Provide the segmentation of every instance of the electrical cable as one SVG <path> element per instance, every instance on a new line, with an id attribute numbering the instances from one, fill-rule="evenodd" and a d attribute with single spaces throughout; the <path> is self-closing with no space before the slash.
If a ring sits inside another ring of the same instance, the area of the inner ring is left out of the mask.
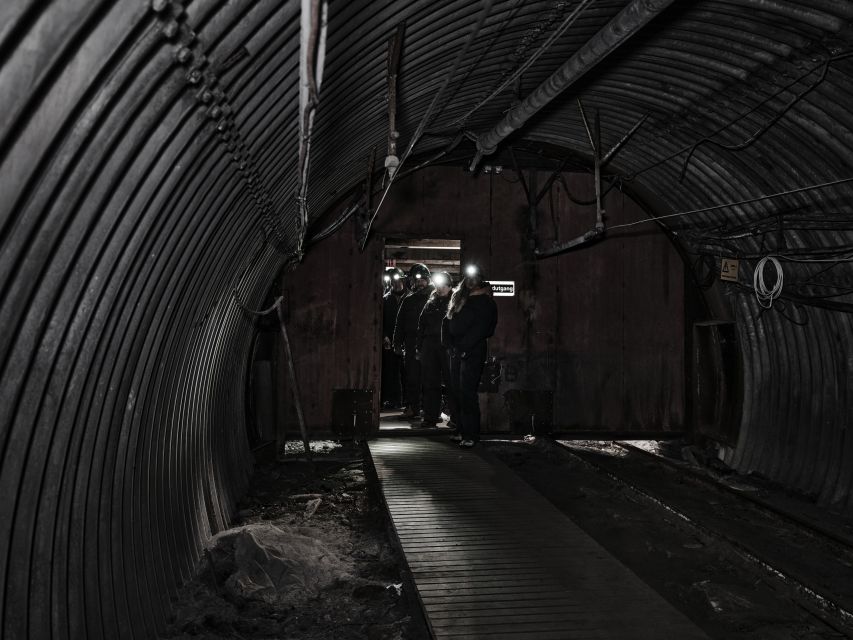
<path id="1" fill-rule="evenodd" d="M 280 296 L 268 309 L 258 310 L 252 309 L 244 304 L 239 295 L 239 288 L 243 281 L 250 271 L 256 267 L 257 263 L 264 251 L 270 244 L 268 239 L 264 233 L 260 245 L 248 262 L 245 268 L 241 273 L 234 285 L 232 291 L 232 295 L 236 304 L 241 310 L 250 315 L 258 317 L 263 317 L 275 311 L 282 298 Z M 285 264 L 289 261 L 286 257 Z M 205 319 L 210 312 L 201 320 Z"/>
<path id="2" fill-rule="evenodd" d="M 840 302 L 832 300 L 817 298 L 813 298 L 790 293 L 789 290 L 779 296 L 780 299 L 790 301 L 795 304 L 841 312 L 853 315 L 853 303 Z M 742 289 L 746 291 L 753 292 L 753 287 L 748 284 L 737 282 L 730 282 L 729 285 Z"/>
<path id="3" fill-rule="evenodd" d="M 573 203 L 579 206 L 594 206 L 598 204 L 597 199 L 586 200 L 582 200 L 574 196 L 571 192 L 568 184 L 562 172 L 557 178 L 561 183 L 563 185 L 566 197 Z M 616 187 L 621 187 L 622 181 L 620 176 L 614 176 L 606 189 L 602 192 L 601 196 L 602 200 Z"/>
<path id="4" fill-rule="evenodd" d="M 325 63 L 328 22 L 328 0 L 303 0 L 300 33 L 299 132 L 297 191 L 295 198 L 297 205 L 297 234 L 295 254 L 301 260 L 309 223 L 308 196 L 311 142 Z M 311 30 L 306 34 L 306 28 Z"/>
<path id="5" fill-rule="evenodd" d="M 841 59 L 851 56 L 853 52 L 844 52 L 844 53 L 833 56 L 811 68 L 794 80 L 760 102 L 743 114 L 737 116 L 728 122 L 719 127 L 710 134 L 698 142 L 685 145 L 676 151 L 661 159 L 653 162 L 645 167 L 634 172 L 624 178 L 628 181 L 632 181 L 640 175 L 665 163 L 692 149 L 697 145 L 710 138 L 717 135 L 734 124 L 745 118 L 804 79 L 822 67 L 831 65 L 835 60 Z M 790 104 L 786 109 L 790 109 L 794 104 Z M 826 77 L 825 72 L 821 75 Z"/>
<path id="6" fill-rule="evenodd" d="M 342 212 L 338 219 L 333 222 L 324 229 L 309 237 L 307 242 L 310 245 L 314 244 L 328 237 L 336 232 L 352 215 L 357 209 L 357 204 L 352 204 Z"/>
<path id="7" fill-rule="evenodd" d="M 471 74 L 479 68 L 480 64 L 490 53 L 496 43 L 515 18 L 522 5 L 524 4 L 524 0 L 517 0 L 500 27 L 496 31 L 488 43 L 483 49 L 479 56 L 469 67 L 456 84 L 449 98 L 445 100 L 443 105 L 435 115 L 435 118 L 439 118 L 445 110 L 454 100 L 459 90 L 464 86 Z M 425 131 L 425 135 L 429 135 L 430 131 Z"/>
<path id="8" fill-rule="evenodd" d="M 771 308 L 774 300 L 779 297 L 782 291 L 784 283 L 784 274 L 779 260 L 773 256 L 766 256 L 757 263 L 753 276 L 753 284 L 755 295 L 759 305 L 767 309 Z M 771 289 L 767 287 L 764 276 L 764 270 L 768 261 L 775 267 L 776 273 L 776 280 Z"/>
<path id="9" fill-rule="evenodd" d="M 269 308 L 262 310 L 254 310 L 246 307 L 238 302 L 238 306 L 244 311 L 252 315 L 260 317 L 266 316 L 276 310 L 278 306 L 283 299 L 280 295 L 273 303 Z"/>
<path id="10" fill-rule="evenodd" d="M 822 66 L 821 72 L 817 79 L 802 91 L 796 95 L 774 116 L 750 136 L 740 143 L 729 145 L 715 141 L 709 136 L 698 141 L 692 146 L 684 160 L 679 177 L 679 181 L 683 180 L 690 162 L 696 150 L 703 144 L 712 144 L 728 151 L 739 151 L 749 147 L 783 117 L 801 100 L 820 85 L 825 79 L 832 61 L 849 57 L 852 53 L 845 53 L 827 60 Z M 752 109 L 747 115 L 756 109 Z M 815 70 L 813 68 L 808 74 Z"/>
<path id="11" fill-rule="evenodd" d="M 471 46 L 476 39 L 486 19 L 491 11 L 493 0 L 484 0 L 482 9 L 477 20 L 438 91 L 434 96 L 403 155 L 395 171 L 384 190 L 381 198 L 370 218 L 366 226 L 362 243 L 360 247 L 362 251 L 366 246 L 372 225 L 394 182 L 395 178 L 399 173 L 429 123 L 436 106 L 442 98 L 445 91 Z"/>
<path id="12" fill-rule="evenodd" d="M 554 242 L 557 243 L 559 238 L 559 227 L 556 215 L 554 203 L 553 189 L 549 187 L 548 191 L 549 205 L 550 215 L 552 226 Z"/>
<path id="13" fill-rule="evenodd" d="M 728 228 L 728 234 L 724 235 L 714 232 L 719 230 L 719 226 L 715 227 L 685 231 L 684 235 L 689 235 L 692 240 L 699 241 L 725 241 L 738 240 L 746 238 L 753 238 L 760 235 L 771 234 L 775 234 L 780 231 L 776 226 L 763 228 L 756 226 L 748 230 L 736 232 Z M 853 227 L 848 226 L 840 227 L 798 226 L 793 226 L 786 223 L 783 231 L 815 232 L 813 231 L 853 231 Z M 741 225 L 742 229 L 750 225 Z"/>
<path id="14" fill-rule="evenodd" d="M 841 262 L 835 262 L 823 267 L 816 271 L 810 274 L 806 279 L 798 281 L 796 284 L 803 285 L 807 285 L 815 282 L 815 279 L 826 275 L 830 271 L 836 268 Z"/>
<path id="15" fill-rule="evenodd" d="M 748 231 L 754 234 L 772 232 L 777 230 L 780 219 L 784 221 L 786 230 L 812 231 L 853 231 L 853 220 L 849 212 L 844 212 L 819 210 L 808 214 L 802 207 L 788 211 L 777 211 L 733 224 L 731 220 L 727 220 L 704 227 L 701 231 L 733 234 L 742 231 Z"/>
<path id="16" fill-rule="evenodd" d="M 802 317 L 803 315 L 803 320 L 798 320 L 793 318 L 786 314 L 784 310 L 786 306 L 782 303 L 778 303 L 776 308 L 778 312 L 786 319 L 793 324 L 800 326 L 805 326 L 809 324 L 809 316 L 805 312 L 801 311 Z M 793 306 L 802 307 L 802 305 L 798 305 L 796 302 Z"/>
<path id="17" fill-rule="evenodd" d="M 758 202 L 779 197 L 822 188 L 827 187 L 835 186 L 846 183 L 853 182 L 853 177 L 828 182 L 765 195 L 739 201 L 721 204 L 693 210 L 660 216 L 653 217 L 633 222 L 610 226 L 609 230 L 633 226 L 645 223 L 656 222 L 666 219 L 680 217 L 736 206 Z"/>
<path id="18" fill-rule="evenodd" d="M 772 250 L 766 248 L 763 236 L 761 245 L 756 251 L 747 251 L 738 245 L 724 240 L 703 238 L 697 239 L 684 233 L 677 235 L 691 251 L 692 253 L 717 255 L 724 254 L 730 254 L 740 259 L 759 259 L 768 253 L 773 253 L 778 259 L 807 264 L 812 262 L 821 263 L 844 263 L 853 261 L 853 255 L 849 255 L 850 246 L 826 247 L 820 247 L 809 249 L 782 249 L 778 247 Z"/>
<path id="19" fill-rule="evenodd" d="M 853 262 L 853 255 L 850 255 L 838 258 L 812 258 L 804 259 L 781 255 L 780 258 L 788 261 L 800 263 L 836 263 Z"/>
<path id="20" fill-rule="evenodd" d="M 586 7 L 591 4 L 593 0 L 582 0 L 578 5 L 563 21 L 559 26 L 539 48 L 514 72 L 486 97 L 462 116 L 452 122 L 450 126 L 462 125 L 477 111 L 492 99 L 501 93 L 525 71 L 561 36 L 571 27 Z"/>

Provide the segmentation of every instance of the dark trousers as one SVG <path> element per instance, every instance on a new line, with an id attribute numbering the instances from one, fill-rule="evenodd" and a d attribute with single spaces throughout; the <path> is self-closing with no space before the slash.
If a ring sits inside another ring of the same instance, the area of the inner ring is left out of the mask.
<path id="1" fill-rule="evenodd" d="M 401 381 L 402 367 L 401 357 L 389 349 L 383 349 L 382 354 L 381 398 L 382 403 L 387 402 L 396 407 L 400 405 L 402 401 L 402 385 Z"/>
<path id="2" fill-rule="evenodd" d="M 416 413 L 420 412 L 421 406 L 421 364 L 416 358 L 416 353 L 415 344 L 406 346 L 404 358 L 405 376 L 405 398 L 407 406 Z"/>
<path id="3" fill-rule="evenodd" d="M 478 391 L 480 381 L 486 358 L 486 349 L 484 345 L 468 351 L 466 359 L 455 355 L 451 362 L 451 374 L 453 385 L 457 392 L 459 405 L 459 430 L 463 440 L 480 441 L 480 424 L 481 420 Z"/>
<path id="4" fill-rule="evenodd" d="M 428 422 L 437 422 L 440 418 L 442 407 L 443 386 L 450 387 L 450 360 L 448 352 L 441 344 L 439 340 L 424 340 L 421 351 L 421 364 L 424 418 Z M 451 395 L 447 393 L 447 412 L 454 417 L 455 411 L 454 404 Z"/>

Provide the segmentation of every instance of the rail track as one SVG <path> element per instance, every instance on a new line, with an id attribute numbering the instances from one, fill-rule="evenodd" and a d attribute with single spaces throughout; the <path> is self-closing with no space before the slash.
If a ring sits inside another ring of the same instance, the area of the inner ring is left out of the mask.
<path id="1" fill-rule="evenodd" d="M 592 446 L 574 442 L 557 441 L 559 447 L 624 487 L 661 507 L 703 534 L 726 544 L 742 557 L 796 589 L 802 595 L 808 610 L 841 637 L 853 637 L 853 539 L 837 531 L 756 498 L 747 491 L 735 489 L 684 464 L 677 463 L 633 445 L 620 442 Z"/>

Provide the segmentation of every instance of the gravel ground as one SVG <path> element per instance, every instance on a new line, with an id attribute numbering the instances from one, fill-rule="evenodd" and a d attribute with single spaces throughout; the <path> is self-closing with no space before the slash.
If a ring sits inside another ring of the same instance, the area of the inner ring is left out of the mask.
<path id="1" fill-rule="evenodd" d="M 365 472 L 364 449 L 324 443 L 312 448 L 316 453 L 313 469 L 307 462 L 291 459 L 258 466 L 248 495 L 240 505 L 239 518 L 234 527 L 217 535 L 210 543 L 194 580 L 185 586 L 174 600 L 174 617 L 162 638 L 286 638 L 312 640 L 424 640 L 429 637 L 394 543 L 390 539 L 386 513 Z"/>

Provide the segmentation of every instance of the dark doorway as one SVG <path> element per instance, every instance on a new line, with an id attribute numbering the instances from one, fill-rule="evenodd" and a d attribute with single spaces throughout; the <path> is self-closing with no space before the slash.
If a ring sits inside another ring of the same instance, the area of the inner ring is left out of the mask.
<path id="1" fill-rule="evenodd" d="M 440 271 L 447 271 L 455 283 L 460 277 L 461 240 L 437 239 L 412 239 L 386 238 L 385 243 L 384 257 L 386 266 L 397 267 L 406 273 L 412 265 L 419 263 L 424 264 L 433 272 Z"/>
<path id="2" fill-rule="evenodd" d="M 386 268 L 395 267 L 401 270 L 405 277 L 414 264 L 425 264 L 432 274 L 443 272 L 449 273 L 453 286 L 459 281 L 461 270 L 461 241 L 452 239 L 437 239 L 386 237 L 383 256 Z M 431 433 L 447 428 L 449 417 L 443 410 L 437 426 L 424 426 L 417 416 L 409 417 L 402 415 L 405 404 L 405 372 L 401 358 L 388 353 L 384 338 L 387 334 L 393 334 L 393 329 L 383 327 L 383 352 L 381 377 L 383 388 L 382 399 L 386 401 L 382 403 L 380 413 L 380 431 L 385 435 L 402 432 L 409 433 Z M 395 397 L 394 393 L 389 394 L 389 385 L 396 384 L 397 374 L 396 366 L 400 368 L 401 382 L 400 381 L 402 402 L 393 404 L 388 403 L 385 396 Z"/>

